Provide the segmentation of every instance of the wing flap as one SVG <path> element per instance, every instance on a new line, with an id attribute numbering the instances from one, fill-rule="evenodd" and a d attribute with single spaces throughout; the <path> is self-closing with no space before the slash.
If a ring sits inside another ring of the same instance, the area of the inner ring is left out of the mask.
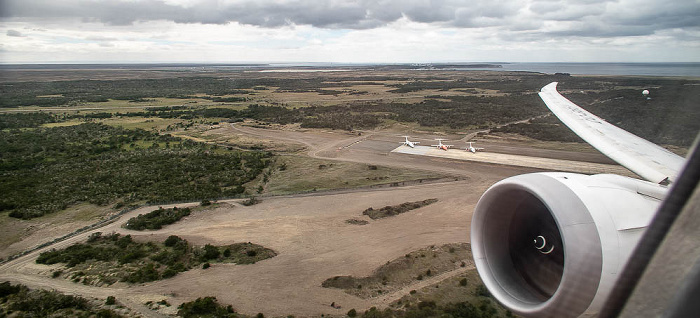
<path id="1" fill-rule="evenodd" d="M 673 182 L 680 172 L 686 160 L 657 145 L 613 125 L 583 109 L 559 94 L 556 89 L 557 82 L 553 82 L 542 88 L 539 95 L 546 105 L 559 119 L 584 140 L 610 158 L 648 181 L 661 184 Z"/>

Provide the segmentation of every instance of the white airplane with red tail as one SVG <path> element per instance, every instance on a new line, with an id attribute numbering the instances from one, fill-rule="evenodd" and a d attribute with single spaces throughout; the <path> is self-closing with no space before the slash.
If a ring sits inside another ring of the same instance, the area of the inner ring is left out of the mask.
<path id="1" fill-rule="evenodd" d="M 435 139 L 439 142 L 438 143 L 437 145 L 430 145 L 439 149 L 441 149 L 447 151 L 448 149 L 449 148 L 453 146 L 454 145 L 448 145 L 442 144 L 442 140 L 446 140 L 444 139 Z"/>

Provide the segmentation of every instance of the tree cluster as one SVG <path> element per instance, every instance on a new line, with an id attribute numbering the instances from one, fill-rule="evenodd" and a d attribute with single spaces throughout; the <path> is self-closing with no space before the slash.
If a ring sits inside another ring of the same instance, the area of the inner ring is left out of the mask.
<path id="1" fill-rule="evenodd" d="M 431 300 L 422 301 L 415 305 L 407 308 L 397 309 L 387 308 L 381 311 L 375 307 L 368 309 L 359 316 L 361 318 L 406 318 L 429 317 L 462 318 L 483 318 L 512 317 L 512 314 L 508 311 L 501 315 L 490 299 L 482 298 L 477 306 L 469 302 L 447 303 L 449 304 L 440 305 Z M 358 316 L 356 312 L 353 315 Z"/>
<path id="2" fill-rule="evenodd" d="M 188 208 L 177 208 L 177 207 L 165 209 L 161 208 L 145 214 L 139 214 L 138 216 L 131 218 L 125 223 L 124 228 L 141 231 L 146 229 L 151 230 L 156 230 L 161 229 L 164 225 L 168 225 L 178 221 L 184 217 L 189 215 L 191 210 Z"/>
<path id="3" fill-rule="evenodd" d="M 27 219 L 58 211 L 78 202 L 88 202 L 102 205 L 121 200 L 127 203 L 142 200 L 155 204 L 180 201 L 190 201 L 238 196 L 245 192 L 244 184 L 254 179 L 269 165 L 271 153 L 214 150 L 212 146 L 166 135 L 159 135 L 141 130 L 127 130 L 94 123 L 73 126 L 24 130 L 0 131 L 0 193 L 0 211 L 10 211 L 10 216 Z"/>
<path id="4" fill-rule="evenodd" d="M 225 307 L 219 304 L 215 297 L 200 297 L 193 301 L 182 303 L 178 308 L 178 316 L 185 318 L 200 318 L 204 317 L 231 318 L 238 317 L 231 305 Z"/>
<path id="5" fill-rule="evenodd" d="M 0 317 L 86 317 L 109 318 L 118 318 L 122 316 L 111 310 L 97 307 L 89 303 L 87 299 L 81 297 L 70 295 L 65 295 L 56 291 L 36 290 L 32 290 L 23 285 L 13 285 L 7 281 L 0 284 Z"/>
<path id="6" fill-rule="evenodd" d="M 54 115 L 48 113 L 40 112 L 33 112 L 29 113 L 7 113 L 0 115 L 0 130 L 11 129 L 37 127 L 46 123 L 52 123 L 57 121 Z"/>
<path id="7" fill-rule="evenodd" d="M 550 116 L 545 118 L 534 119 L 524 123 L 518 123 L 504 126 L 497 128 L 491 129 L 491 133 L 511 133 L 518 134 L 539 140 L 546 141 L 575 142 L 585 142 L 581 138 L 562 123 L 554 116 Z"/>
<path id="8" fill-rule="evenodd" d="M 186 240 L 174 235 L 170 236 L 162 243 L 147 242 L 143 243 L 134 241 L 130 235 L 123 236 L 115 233 L 106 236 L 98 232 L 90 236 L 87 242 L 75 244 L 60 250 L 53 250 L 41 253 L 35 262 L 42 264 L 49 264 L 63 263 L 70 268 L 91 261 L 110 263 L 112 268 L 122 268 L 123 271 L 117 279 L 130 283 L 143 283 L 172 277 L 180 273 L 196 267 L 205 262 L 230 262 L 238 264 L 252 264 L 260 260 L 272 257 L 276 255 L 274 251 L 252 243 L 239 243 L 223 246 L 206 245 L 202 247 L 191 246 Z M 115 283 L 101 273 L 98 277 L 108 284 Z M 72 276 L 76 278 L 87 275 L 84 271 L 78 271 Z"/>

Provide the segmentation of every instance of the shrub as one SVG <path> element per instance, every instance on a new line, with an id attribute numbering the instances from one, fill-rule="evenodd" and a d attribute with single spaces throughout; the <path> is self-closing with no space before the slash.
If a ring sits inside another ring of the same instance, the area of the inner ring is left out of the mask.
<path id="1" fill-rule="evenodd" d="M 9 295 L 15 294 L 19 292 L 20 292 L 20 286 L 22 285 L 17 285 L 13 286 L 9 281 L 4 281 L 6 282 L 0 283 L 0 297 L 5 297 Z"/>
<path id="2" fill-rule="evenodd" d="M 467 286 L 467 280 L 466 278 L 462 278 L 459 282 L 459 285 L 462 286 Z"/>
<path id="3" fill-rule="evenodd" d="M 220 256 L 220 252 L 218 247 L 208 244 L 207 243 L 204 247 L 204 254 L 202 255 L 202 259 L 205 260 L 209 260 L 218 258 Z"/>
<path id="4" fill-rule="evenodd" d="M 409 202 L 403 203 L 399 205 L 389 206 L 385 206 L 378 210 L 373 209 L 371 207 L 363 211 L 363 215 L 367 215 L 372 219 L 376 219 L 383 218 L 396 215 L 434 203 L 438 201 L 437 199 L 428 199 L 423 201 Z"/>
<path id="5" fill-rule="evenodd" d="M 207 262 L 202 265 L 202 269 L 207 269 L 211 266 L 209 262 Z"/>
<path id="6" fill-rule="evenodd" d="M 169 267 L 165 269 L 162 274 L 162 278 L 165 279 L 172 277 L 175 277 L 173 276 L 177 275 L 178 271 L 171 267 Z"/>
<path id="7" fill-rule="evenodd" d="M 418 303 L 418 307 L 419 309 L 430 308 L 435 308 L 437 307 L 435 302 L 433 301 L 422 301 Z"/>
<path id="8" fill-rule="evenodd" d="M 171 235 L 164 241 L 164 245 L 168 247 L 170 247 L 174 246 L 178 243 L 183 241 L 183 239 L 177 236 L 173 235 Z"/>
<path id="9" fill-rule="evenodd" d="M 490 295 L 490 293 L 486 287 L 482 284 L 481 284 L 477 286 L 475 290 L 475 294 L 478 296 L 489 297 Z"/>
<path id="10" fill-rule="evenodd" d="M 242 202 L 240 203 L 243 204 L 245 206 L 251 206 L 262 202 L 263 201 L 259 199 L 253 196 L 254 197 L 250 197 L 249 199 Z"/>
<path id="11" fill-rule="evenodd" d="M 155 281 L 161 278 L 160 274 L 155 268 L 154 263 L 149 263 L 144 266 L 138 269 L 136 272 L 132 273 L 124 279 L 126 282 L 133 283 L 142 283 L 146 282 Z"/>
<path id="12" fill-rule="evenodd" d="M 168 209 L 159 208 L 159 209 L 146 214 L 141 214 L 128 220 L 124 226 L 124 227 L 128 229 L 141 231 L 146 229 L 153 230 L 161 229 L 162 226 L 174 223 L 191 213 L 189 208 L 179 208 L 175 207 Z"/>
<path id="13" fill-rule="evenodd" d="M 350 310 L 349 310 L 347 314 L 347 316 L 348 316 L 352 318 L 357 316 L 357 312 L 354 308 Z"/>
<path id="14" fill-rule="evenodd" d="M 215 297 L 206 297 L 202 298 L 198 298 L 194 301 L 181 304 L 178 308 L 177 315 L 184 318 L 207 317 L 236 317 L 233 313 L 229 312 L 225 307 L 219 305 Z"/>
<path id="15" fill-rule="evenodd" d="M 116 302 L 116 298 L 113 296 L 108 296 L 105 302 L 105 305 L 114 305 Z"/>

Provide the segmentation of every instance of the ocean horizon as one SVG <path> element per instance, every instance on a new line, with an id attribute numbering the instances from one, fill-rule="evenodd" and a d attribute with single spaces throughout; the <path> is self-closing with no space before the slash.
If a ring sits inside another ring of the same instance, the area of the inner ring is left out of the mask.
<path id="1" fill-rule="evenodd" d="M 502 67 L 498 69 L 487 69 L 490 70 L 515 71 L 524 71 L 550 74 L 559 73 L 568 73 L 574 75 L 610 75 L 633 76 L 663 76 L 700 77 L 700 63 L 564 63 L 560 62 L 558 63 L 492 63 L 501 65 Z"/>

